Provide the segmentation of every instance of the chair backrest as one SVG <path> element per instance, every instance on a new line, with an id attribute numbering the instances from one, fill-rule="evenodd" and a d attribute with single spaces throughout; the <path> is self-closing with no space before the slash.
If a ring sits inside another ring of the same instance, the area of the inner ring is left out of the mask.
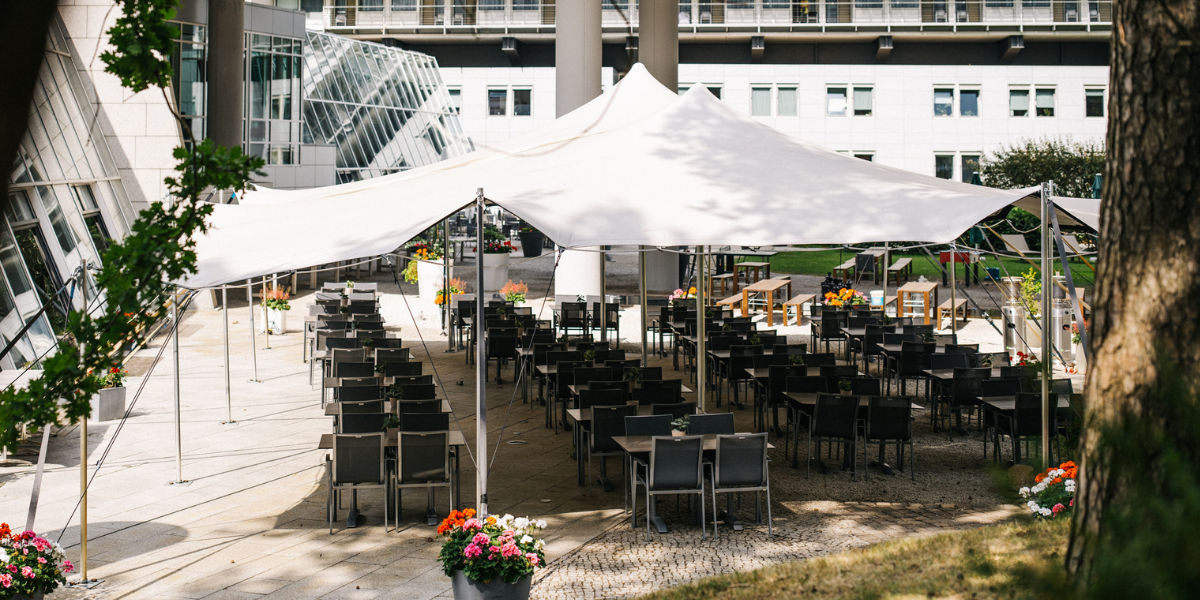
<path id="1" fill-rule="evenodd" d="M 703 489 L 702 463 L 703 459 L 703 436 L 684 436 L 680 437 L 654 437 L 652 441 L 649 468 L 648 488 L 650 491 Z"/>
<path id="2" fill-rule="evenodd" d="M 335 485 L 354 484 L 370 484 L 381 485 L 386 482 L 386 467 L 384 452 L 386 434 L 380 431 L 372 433 L 352 434 L 334 434 L 331 454 L 333 481 Z"/>
<path id="3" fill-rule="evenodd" d="M 804 361 L 805 366 L 823 366 L 836 365 L 836 359 L 834 353 L 815 353 L 806 355 L 805 354 Z"/>
<path id="4" fill-rule="evenodd" d="M 620 391 L 623 396 L 622 402 L 628 401 L 630 396 L 631 382 L 623 380 L 613 380 L 601 381 L 593 380 L 588 383 L 588 389 L 594 391 Z"/>
<path id="5" fill-rule="evenodd" d="M 335 349 L 330 350 L 331 363 L 333 371 L 336 373 L 338 364 L 345 362 L 351 362 L 358 363 L 367 362 L 366 349 Z"/>
<path id="6" fill-rule="evenodd" d="M 449 430 L 449 423 L 450 413 L 437 412 L 435 413 L 403 413 L 401 417 L 401 424 L 400 429 L 403 431 L 416 432 L 439 431 L 445 431 Z"/>
<path id="7" fill-rule="evenodd" d="M 671 435 L 672 428 L 671 423 L 674 419 L 669 415 L 648 415 L 644 416 L 627 416 L 625 419 L 626 436 L 666 436 Z"/>
<path id="8" fill-rule="evenodd" d="M 1071 379 L 1051 379 L 1051 392 L 1057 394 L 1070 395 L 1074 393 L 1073 385 Z"/>
<path id="9" fill-rule="evenodd" d="M 351 329 L 352 323 L 340 315 L 337 317 L 332 317 L 328 319 L 319 319 L 317 326 L 317 331 L 322 331 L 330 333 L 340 333 L 341 335 L 336 337 L 345 337 L 347 331 Z"/>
<path id="10" fill-rule="evenodd" d="M 721 434 L 717 436 L 714 464 L 714 487 L 719 488 L 742 487 L 765 487 L 768 480 L 767 437 L 766 432 L 754 434 Z"/>
<path id="11" fill-rule="evenodd" d="M 856 377 L 850 379 L 851 387 L 851 395 L 860 396 L 879 396 L 882 392 L 882 380 L 877 378 L 865 377 Z"/>
<path id="12" fill-rule="evenodd" d="M 662 366 L 656 367 L 635 367 L 641 369 L 641 380 L 661 380 L 663 375 Z M 626 366 L 622 371 L 627 372 L 632 368 Z"/>
<path id="13" fill-rule="evenodd" d="M 949 343 L 945 345 L 945 353 L 959 353 L 971 355 L 978 354 L 979 344 L 965 344 Z"/>
<path id="14" fill-rule="evenodd" d="M 828 393 L 831 389 L 828 383 L 828 379 L 820 376 L 790 376 L 786 378 L 785 384 L 787 392 L 796 393 Z"/>
<path id="15" fill-rule="evenodd" d="M 573 371 L 574 377 L 573 382 L 576 386 L 585 385 L 593 381 L 606 381 L 611 380 L 612 372 L 611 368 L 601 367 L 584 367 L 582 368 L 575 368 Z"/>
<path id="16" fill-rule="evenodd" d="M 774 347 L 778 340 L 782 339 L 786 340 L 786 336 L 780 336 L 773 332 L 761 331 L 757 333 L 759 339 L 759 343 L 758 345 L 765 349 Z"/>
<path id="17" fill-rule="evenodd" d="M 710 336 L 708 342 L 708 350 L 715 351 L 730 350 L 731 346 L 742 342 L 741 336 L 718 333 Z"/>
<path id="18" fill-rule="evenodd" d="M 555 391 L 556 398 L 566 398 L 569 394 L 569 386 L 574 384 L 574 372 L 579 369 L 586 368 L 591 368 L 591 364 L 585 361 L 561 361 L 557 363 L 557 371 Z"/>
<path id="19" fill-rule="evenodd" d="M 883 335 L 883 344 L 901 344 L 912 341 L 916 341 L 915 336 L 905 333 L 891 333 L 885 332 Z"/>
<path id="20" fill-rule="evenodd" d="M 566 352 L 565 344 L 553 343 L 543 343 L 535 342 L 533 346 L 533 365 L 538 366 L 552 364 L 548 362 L 548 358 L 551 353 L 558 352 Z"/>
<path id="21" fill-rule="evenodd" d="M 386 376 L 412 376 L 413 373 L 419 374 L 421 369 L 419 362 L 386 362 L 379 365 L 382 367 L 382 374 Z"/>
<path id="22" fill-rule="evenodd" d="M 989 357 L 991 361 L 991 366 L 996 367 L 1010 366 L 1011 362 L 1009 354 L 1006 352 L 996 352 L 992 353 L 982 353 L 978 355 L 978 360 L 983 361 L 985 357 Z"/>
<path id="23" fill-rule="evenodd" d="M 931 354 L 922 350 L 906 350 L 901 351 L 898 363 L 898 371 L 901 376 L 921 376 L 923 371 L 931 368 L 930 359 Z M 911 342 L 905 342 L 906 345 Z"/>
<path id="24" fill-rule="evenodd" d="M 436 386 L 432 384 L 409 384 L 400 386 L 400 400 L 427 400 L 436 398 Z"/>
<path id="25" fill-rule="evenodd" d="M 687 435 L 718 434 L 731 434 L 735 433 L 735 424 L 734 413 L 725 413 L 699 414 L 690 416 L 687 431 Z"/>
<path id="26" fill-rule="evenodd" d="M 973 402 L 982 395 L 982 382 L 990 376 L 990 369 L 966 368 L 955 368 L 951 385 L 951 397 L 955 403 Z"/>
<path id="27" fill-rule="evenodd" d="M 575 362 L 584 361 L 583 356 L 584 352 L 571 350 L 548 350 L 546 354 L 545 365 L 556 365 L 561 362 Z"/>
<path id="28" fill-rule="evenodd" d="M 956 345 L 957 343 L 957 334 L 932 334 L 932 343 L 939 346 Z"/>
<path id="29" fill-rule="evenodd" d="M 431 432 L 422 432 L 400 431 L 398 442 L 398 471 L 400 483 L 420 483 L 449 482 L 451 473 L 449 450 L 449 431 Z"/>
<path id="30" fill-rule="evenodd" d="M 604 406 L 621 405 L 626 402 L 626 392 L 622 389 L 584 389 L 579 391 L 577 403 L 577 408 L 588 408 L 596 406 Z"/>
<path id="31" fill-rule="evenodd" d="M 372 377 L 375 375 L 374 370 L 374 365 L 369 362 L 343 362 L 336 365 L 334 372 L 335 377 Z"/>
<path id="32" fill-rule="evenodd" d="M 677 419 L 686 415 L 692 415 L 696 414 L 696 405 L 693 401 L 688 403 L 655 404 L 651 405 L 652 415 L 670 415 L 673 420 Z"/>
<path id="33" fill-rule="evenodd" d="M 487 358 L 512 358 L 516 356 L 516 350 L 519 344 L 519 338 L 515 329 L 493 329 L 489 331 L 487 339 Z"/>
<path id="34" fill-rule="evenodd" d="M 383 337 L 371 337 L 371 346 L 375 351 L 377 353 L 383 350 L 393 350 L 402 349 L 403 340 L 401 338 Z"/>
<path id="35" fill-rule="evenodd" d="M 617 360 L 621 361 L 626 360 L 626 352 L 622 349 L 613 349 L 609 350 L 595 350 L 595 363 L 602 364 L 612 360 Z"/>
<path id="36" fill-rule="evenodd" d="M 1040 436 L 1042 432 L 1042 401 L 1040 393 L 1023 393 L 1016 394 L 1014 428 L 1013 435 L 1019 437 Z M 1051 394 L 1050 399 L 1052 406 L 1057 406 L 1057 398 L 1055 394 Z"/>
<path id="37" fill-rule="evenodd" d="M 794 355 L 803 355 L 807 353 L 807 344 L 781 344 L 777 342 L 773 347 L 773 354 L 781 354 L 789 356 Z"/>
<path id="38" fill-rule="evenodd" d="M 380 398 L 363 400 L 339 400 L 337 405 L 339 414 L 339 417 L 354 414 L 366 414 L 385 413 L 384 400 Z"/>
<path id="39" fill-rule="evenodd" d="M 846 395 L 819 394 L 815 408 L 812 429 L 812 437 L 844 439 L 854 439 L 856 435 L 858 405 L 860 400 L 858 396 Z"/>
<path id="40" fill-rule="evenodd" d="M 934 324 L 911 324 L 904 326 L 904 334 L 914 334 L 922 338 L 927 334 L 932 335 Z"/>
<path id="41" fill-rule="evenodd" d="M 641 387 L 632 389 L 632 399 L 640 405 L 669 404 L 678 402 L 680 398 L 674 389 L 668 387 L 656 388 L 650 388 Z"/>
<path id="42" fill-rule="evenodd" d="M 348 306 L 348 314 L 371 314 L 376 313 L 378 308 L 376 305 L 374 300 L 368 300 L 366 301 L 350 301 L 347 306 Z"/>
<path id="43" fill-rule="evenodd" d="M 966 354 L 945 352 L 947 353 L 935 353 L 930 356 L 930 368 L 936 370 L 966 368 L 970 367 L 969 358 Z"/>
<path id="44" fill-rule="evenodd" d="M 756 355 L 752 357 L 752 366 L 755 368 L 768 368 L 772 366 L 790 366 L 790 357 L 785 354 L 773 354 L 768 354 Z"/>
<path id="45" fill-rule="evenodd" d="M 356 349 L 362 347 L 361 340 L 357 338 L 341 337 L 332 337 L 325 335 L 322 337 L 325 350 L 340 349 Z"/>
<path id="46" fill-rule="evenodd" d="M 376 364 L 400 362 L 411 362 L 420 363 L 412 360 L 410 348 L 392 347 L 375 348 L 375 360 Z M 398 338 L 396 341 L 401 342 Z"/>
<path id="47" fill-rule="evenodd" d="M 437 400 L 408 400 L 406 401 L 397 401 L 397 414 L 422 413 L 428 414 L 441 412 L 441 401 Z"/>
<path id="48" fill-rule="evenodd" d="M 649 388 L 647 389 L 660 388 L 671 389 L 674 393 L 676 397 L 682 397 L 682 379 L 669 379 L 655 380 L 643 378 L 640 385 L 641 388 Z"/>
<path id="49" fill-rule="evenodd" d="M 842 379 L 853 379 L 858 375 L 857 366 L 853 365 L 834 365 L 830 366 L 819 366 L 820 376 L 827 379 L 830 390 L 838 389 L 838 385 Z"/>
<path id="50" fill-rule="evenodd" d="M 425 374 L 423 375 L 413 375 L 395 376 L 392 387 L 394 390 L 391 395 L 398 398 L 401 392 L 400 387 L 408 385 L 429 385 L 433 384 L 433 374 Z"/>
<path id="51" fill-rule="evenodd" d="M 912 404 L 908 399 L 894 398 L 870 397 L 869 401 L 866 431 L 866 440 L 884 440 L 907 441 L 912 439 L 912 423 L 911 416 Z"/>
<path id="52" fill-rule="evenodd" d="M 992 396 L 1014 396 L 1024 391 L 1021 378 L 989 378 L 981 382 L 981 396 L 987 397 Z"/>
<path id="53" fill-rule="evenodd" d="M 389 415 L 383 412 L 376 413 L 347 413 L 340 416 L 338 421 L 339 433 L 372 433 L 382 431 L 384 422 Z"/>
<path id="54" fill-rule="evenodd" d="M 592 407 L 592 414 L 590 442 L 590 447 L 593 452 L 618 452 L 621 448 L 612 440 L 613 436 L 622 436 L 626 434 L 625 418 L 637 415 L 637 407 L 632 405 L 600 405 Z"/>
<path id="55" fill-rule="evenodd" d="M 878 317 L 864 317 L 852 316 L 848 318 L 848 328 L 854 329 L 867 327 L 869 325 L 874 325 L 878 324 Z"/>
<path id="56" fill-rule="evenodd" d="M 1031 378 L 1036 377 L 1036 371 L 1034 367 L 1028 366 L 1001 366 L 1001 377 L 1008 378 L 1012 377 L 1023 378 Z"/>
<path id="57" fill-rule="evenodd" d="M 342 403 L 351 402 L 361 402 L 365 401 L 378 400 L 382 401 L 385 397 L 386 391 L 383 387 L 376 385 L 368 386 L 346 386 L 335 388 L 338 401 Z"/>

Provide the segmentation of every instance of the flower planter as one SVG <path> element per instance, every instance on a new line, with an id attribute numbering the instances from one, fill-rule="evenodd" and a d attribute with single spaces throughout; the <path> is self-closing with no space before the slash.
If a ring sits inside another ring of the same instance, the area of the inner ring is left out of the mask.
<path id="1" fill-rule="evenodd" d="M 672 429 L 671 434 L 674 437 L 682 437 L 686 435 L 686 432 L 683 431 L 673 430 Z"/>
<path id="2" fill-rule="evenodd" d="M 533 231 L 529 232 L 519 232 L 519 238 L 521 242 L 524 257 L 537 257 L 542 254 L 545 238 L 544 234 L 539 231 Z"/>
<path id="3" fill-rule="evenodd" d="M 13 596 L 13 600 L 44 600 L 44 590 L 39 590 L 29 595 L 21 594 L 17 594 Z"/>
<path id="4" fill-rule="evenodd" d="M 432 302 L 436 301 L 437 291 L 441 286 L 444 279 L 444 265 L 441 261 L 431 262 L 426 262 L 422 261 L 417 263 L 418 284 L 418 293 L 420 298 L 425 301 Z"/>
<path id="5" fill-rule="evenodd" d="M 91 420 L 100 422 L 121 419 L 125 413 L 126 389 L 123 385 L 119 387 L 101 389 L 97 395 L 92 398 Z"/>
<path id="6" fill-rule="evenodd" d="M 267 308 L 267 327 L 270 332 L 275 335 L 284 335 L 287 330 L 286 317 L 287 319 L 287 311 Z"/>
<path id="7" fill-rule="evenodd" d="M 509 584 L 498 578 L 486 583 L 471 580 L 466 577 L 460 569 L 454 573 L 451 579 L 453 595 L 456 600 L 526 600 L 530 597 L 531 577 L 527 576 L 513 584 Z"/>
<path id="8" fill-rule="evenodd" d="M 509 253 L 482 253 L 484 270 L 484 292 L 498 292 L 506 283 L 509 278 L 508 273 Z"/>

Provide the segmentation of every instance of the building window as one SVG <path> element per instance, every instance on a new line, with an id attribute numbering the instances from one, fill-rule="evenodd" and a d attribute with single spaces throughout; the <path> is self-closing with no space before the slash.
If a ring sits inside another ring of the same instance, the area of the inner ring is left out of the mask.
<path id="1" fill-rule="evenodd" d="M 244 134 L 249 155 L 264 158 L 269 165 L 294 164 L 298 159 L 302 123 L 301 104 L 301 65 L 302 43 L 299 39 L 248 33 L 247 98 L 248 106 L 244 113 L 246 117 Z"/>
<path id="2" fill-rule="evenodd" d="M 873 162 L 873 153 L 863 152 L 856 152 L 852 155 L 856 158 L 864 160 L 869 162 Z"/>
<path id="3" fill-rule="evenodd" d="M 506 116 L 507 94 L 507 89 L 488 89 L 488 111 L 489 116 Z"/>
<path id="4" fill-rule="evenodd" d="M 513 116 L 531 116 L 531 98 L 532 90 L 527 89 L 513 89 Z"/>
<path id="5" fill-rule="evenodd" d="M 779 116 L 795 116 L 799 113 L 797 111 L 798 104 L 796 87 L 782 87 L 778 89 L 778 108 L 777 112 Z"/>
<path id="6" fill-rule="evenodd" d="M 935 155 L 935 176 L 939 178 L 948 180 L 952 179 L 953 174 L 954 156 L 952 155 Z"/>
<path id="7" fill-rule="evenodd" d="M 856 87 L 854 90 L 854 116 L 871 116 L 873 113 L 873 88 L 865 87 Z"/>
<path id="8" fill-rule="evenodd" d="M 90 236 L 98 252 L 102 253 L 107 250 L 110 244 L 111 237 L 105 224 L 98 204 L 95 198 L 90 185 L 76 185 L 71 188 L 79 202 L 82 214 Z"/>
<path id="9" fill-rule="evenodd" d="M 415 11 L 417 7 L 417 0 L 392 0 L 391 5 L 393 11 Z M 489 0 L 482 0 L 480 3 L 480 9 L 485 11 L 484 4 Z"/>
<path id="10" fill-rule="evenodd" d="M 754 87 L 751 91 L 751 116 L 767 117 L 771 116 L 771 87 Z"/>
<path id="11" fill-rule="evenodd" d="M 953 116 L 953 108 L 954 90 L 947 88 L 934 89 L 934 116 Z"/>
<path id="12" fill-rule="evenodd" d="M 962 182 L 967 183 L 971 183 L 974 175 L 979 172 L 981 156 L 977 154 L 965 154 L 961 156 L 961 172 Z"/>
<path id="13" fill-rule="evenodd" d="M 206 136 L 204 119 L 206 114 L 206 27 L 189 24 L 179 24 L 180 39 L 173 40 L 174 50 L 171 59 L 173 73 L 172 90 L 179 112 L 195 140 L 203 140 Z"/>
<path id="14" fill-rule="evenodd" d="M 827 88 L 827 116 L 846 116 L 847 103 L 846 94 L 846 88 L 842 87 L 834 88 Z"/>
<path id="15" fill-rule="evenodd" d="M 449 98 L 449 103 L 448 110 L 456 114 L 461 114 L 462 102 L 461 89 L 457 88 L 448 88 L 447 90 Z"/>
<path id="16" fill-rule="evenodd" d="M 722 99 L 722 88 L 718 86 L 708 86 L 707 89 L 712 95 L 718 99 Z"/>
<path id="17" fill-rule="evenodd" d="M 1090 88 L 1085 90 L 1085 117 L 1105 117 L 1104 88 Z"/>
<path id="18" fill-rule="evenodd" d="M 1028 90 L 1010 90 L 1010 117 L 1021 117 L 1028 116 L 1029 104 L 1029 94 Z"/>
<path id="19" fill-rule="evenodd" d="M 1036 116 L 1043 117 L 1053 117 L 1055 114 L 1055 91 L 1052 87 L 1051 89 L 1037 89 L 1035 92 L 1035 102 Z"/>
<path id="20" fill-rule="evenodd" d="M 959 91 L 959 115 L 965 117 L 972 117 L 979 116 L 979 90 L 975 89 L 964 89 Z"/>

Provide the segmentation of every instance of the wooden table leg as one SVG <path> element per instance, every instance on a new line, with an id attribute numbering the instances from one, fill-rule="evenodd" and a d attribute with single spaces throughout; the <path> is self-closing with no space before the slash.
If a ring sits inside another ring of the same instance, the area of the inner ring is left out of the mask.
<path id="1" fill-rule="evenodd" d="M 767 317 L 768 327 L 773 326 L 773 290 L 767 290 L 766 295 L 766 303 Z"/>
<path id="2" fill-rule="evenodd" d="M 748 290 L 743 287 L 742 294 L 742 301 L 741 305 L 742 317 L 744 318 L 749 316 L 748 311 Z"/>

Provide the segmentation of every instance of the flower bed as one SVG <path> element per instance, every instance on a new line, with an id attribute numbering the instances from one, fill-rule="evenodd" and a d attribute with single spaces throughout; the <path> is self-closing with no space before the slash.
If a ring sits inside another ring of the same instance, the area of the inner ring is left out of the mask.
<path id="1" fill-rule="evenodd" d="M 445 574 L 451 576 L 460 569 L 468 579 L 486 583 L 498 578 L 510 584 L 532 575 L 535 568 L 544 565 L 544 542 L 534 536 L 546 528 L 546 521 L 538 521 L 506 515 L 502 517 L 491 516 L 477 520 L 473 508 L 462 511 L 454 511 L 442 522 L 437 531 L 444 539 L 439 558 Z"/>
<path id="2" fill-rule="evenodd" d="M 1019 493 L 1023 499 L 1027 499 L 1026 506 L 1036 518 L 1046 519 L 1069 515 L 1073 510 L 1073 500 L 1076 489 L 1076 464 L 1072 461 L 1068 461 L 1035 476 L 1035 486 L 1020 488 Z"/>
<path id="3" fill-rule="evenodd" d="M 0 597 L 10 597 L 17 594 L 31 596 L 40 590 L 47 594 L 66 582 L 65 574 L 71 572 L 75 567 L 66 558 L 62 547 L 43 538 L 30 531 L 16 534 L 12 533 L 8 524 L 0 524 Z"/>

